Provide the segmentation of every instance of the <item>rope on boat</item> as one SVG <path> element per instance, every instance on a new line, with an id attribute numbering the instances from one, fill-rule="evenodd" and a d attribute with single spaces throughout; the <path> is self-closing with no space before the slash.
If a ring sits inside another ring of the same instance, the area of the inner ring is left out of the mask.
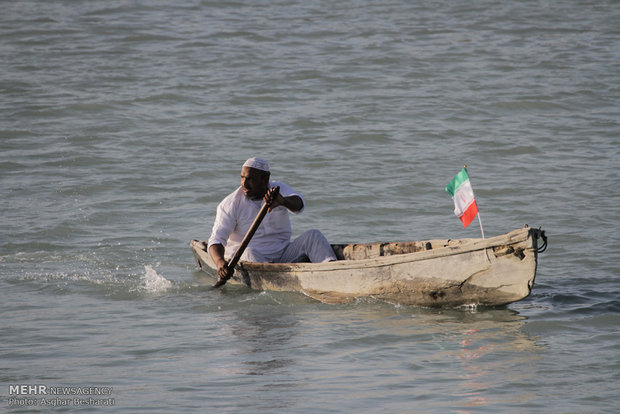
<path id="1" fill-rule="evenodd" d="M 538 247 L 537 249 L 537 253 L 541 253 L 545 251 L 547 249 L 548 245 L 548 240 L 544 230 L 540 229 L 538 231 L 538 236 L 540 236 L 542 238 L 543 242 L 542 246 Z"/>

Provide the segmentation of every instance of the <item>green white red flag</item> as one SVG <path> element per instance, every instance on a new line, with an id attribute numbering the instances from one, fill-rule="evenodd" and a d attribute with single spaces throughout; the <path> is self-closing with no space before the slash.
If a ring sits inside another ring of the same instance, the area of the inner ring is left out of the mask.
<path id="1" fill-rule="evenodd" d="M 454 202 L 455 209 L 454 210 L 455 215 L 460 219 L 466 228 L 474 219 L 478 213 L 478 209 L 472 188 L 466 168 L 464 167 L 451 181 L 446 187 L 446 191 L 450 194 Z"/>

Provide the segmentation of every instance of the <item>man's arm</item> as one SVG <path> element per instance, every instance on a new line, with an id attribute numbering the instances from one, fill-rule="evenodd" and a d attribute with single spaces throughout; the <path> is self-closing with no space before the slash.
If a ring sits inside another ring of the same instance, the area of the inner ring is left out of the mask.
<path id="1" fill-rule="evenodd" d="M 222 244 L 212 244 L 209 249 L 209 253 L 212 259 L 217 267 L 217 272 L 219 280 L 229 278 L 232 273 L 232 271 L 227 268 L 227 262 L 224 257 L 225 249 Z"/>
<path id="2" fill-rule="evenodd" d="M 303 202 L 300 196 L 295 195 L 284 197 L 279 193 L 273 198 L 274 189 L 272 188 L 266 192 L 264 199 L 266 203 L 272 203 L 268 211 L 270 212 L 273 209 L 281 205 L 293 212 L 300 211 L 303 207 Z"/>

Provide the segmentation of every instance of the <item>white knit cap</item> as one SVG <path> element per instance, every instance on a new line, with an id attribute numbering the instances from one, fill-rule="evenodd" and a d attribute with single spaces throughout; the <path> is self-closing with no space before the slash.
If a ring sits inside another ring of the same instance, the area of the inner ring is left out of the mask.
<path id="1" fill-rule="evenodd" d="M 243 165 L 243 167 L 248 167 L 253 168 L 264 171 L 269 172 L 269 166 L 266 160 L 262 159 L 263 158 L 252 157 L 247 160 Z"/>

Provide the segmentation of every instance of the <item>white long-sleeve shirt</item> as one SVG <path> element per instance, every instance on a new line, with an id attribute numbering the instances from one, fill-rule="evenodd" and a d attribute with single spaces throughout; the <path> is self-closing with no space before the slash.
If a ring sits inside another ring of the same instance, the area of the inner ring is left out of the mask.
<path id="1" fill-rule="evenodd" d="M 232 257 L 238 248 L 261 208 L 263 200 L 251 200 L 244 195 L 241 187 L 230 194 L 218 205 L 216 216 L 208 244 L 208 249 L 214 244 L 222 244 L 225 248 L 225 257 Z M 251 240 L 249 246 L 269 260 L 277 260 L 285 248 L 289 245 L 292 232 L 288 209 L 283 206 L 278 206 L 266 215 Z M 294 195 L 299 196 L 303 200 L 302 196 L 285 183 L 270 181 L 269 188 L 279 186 L 281 196 L 286 197 Z M 293 213 L 300 213 L 304 208 L 298 211 Z"/>

